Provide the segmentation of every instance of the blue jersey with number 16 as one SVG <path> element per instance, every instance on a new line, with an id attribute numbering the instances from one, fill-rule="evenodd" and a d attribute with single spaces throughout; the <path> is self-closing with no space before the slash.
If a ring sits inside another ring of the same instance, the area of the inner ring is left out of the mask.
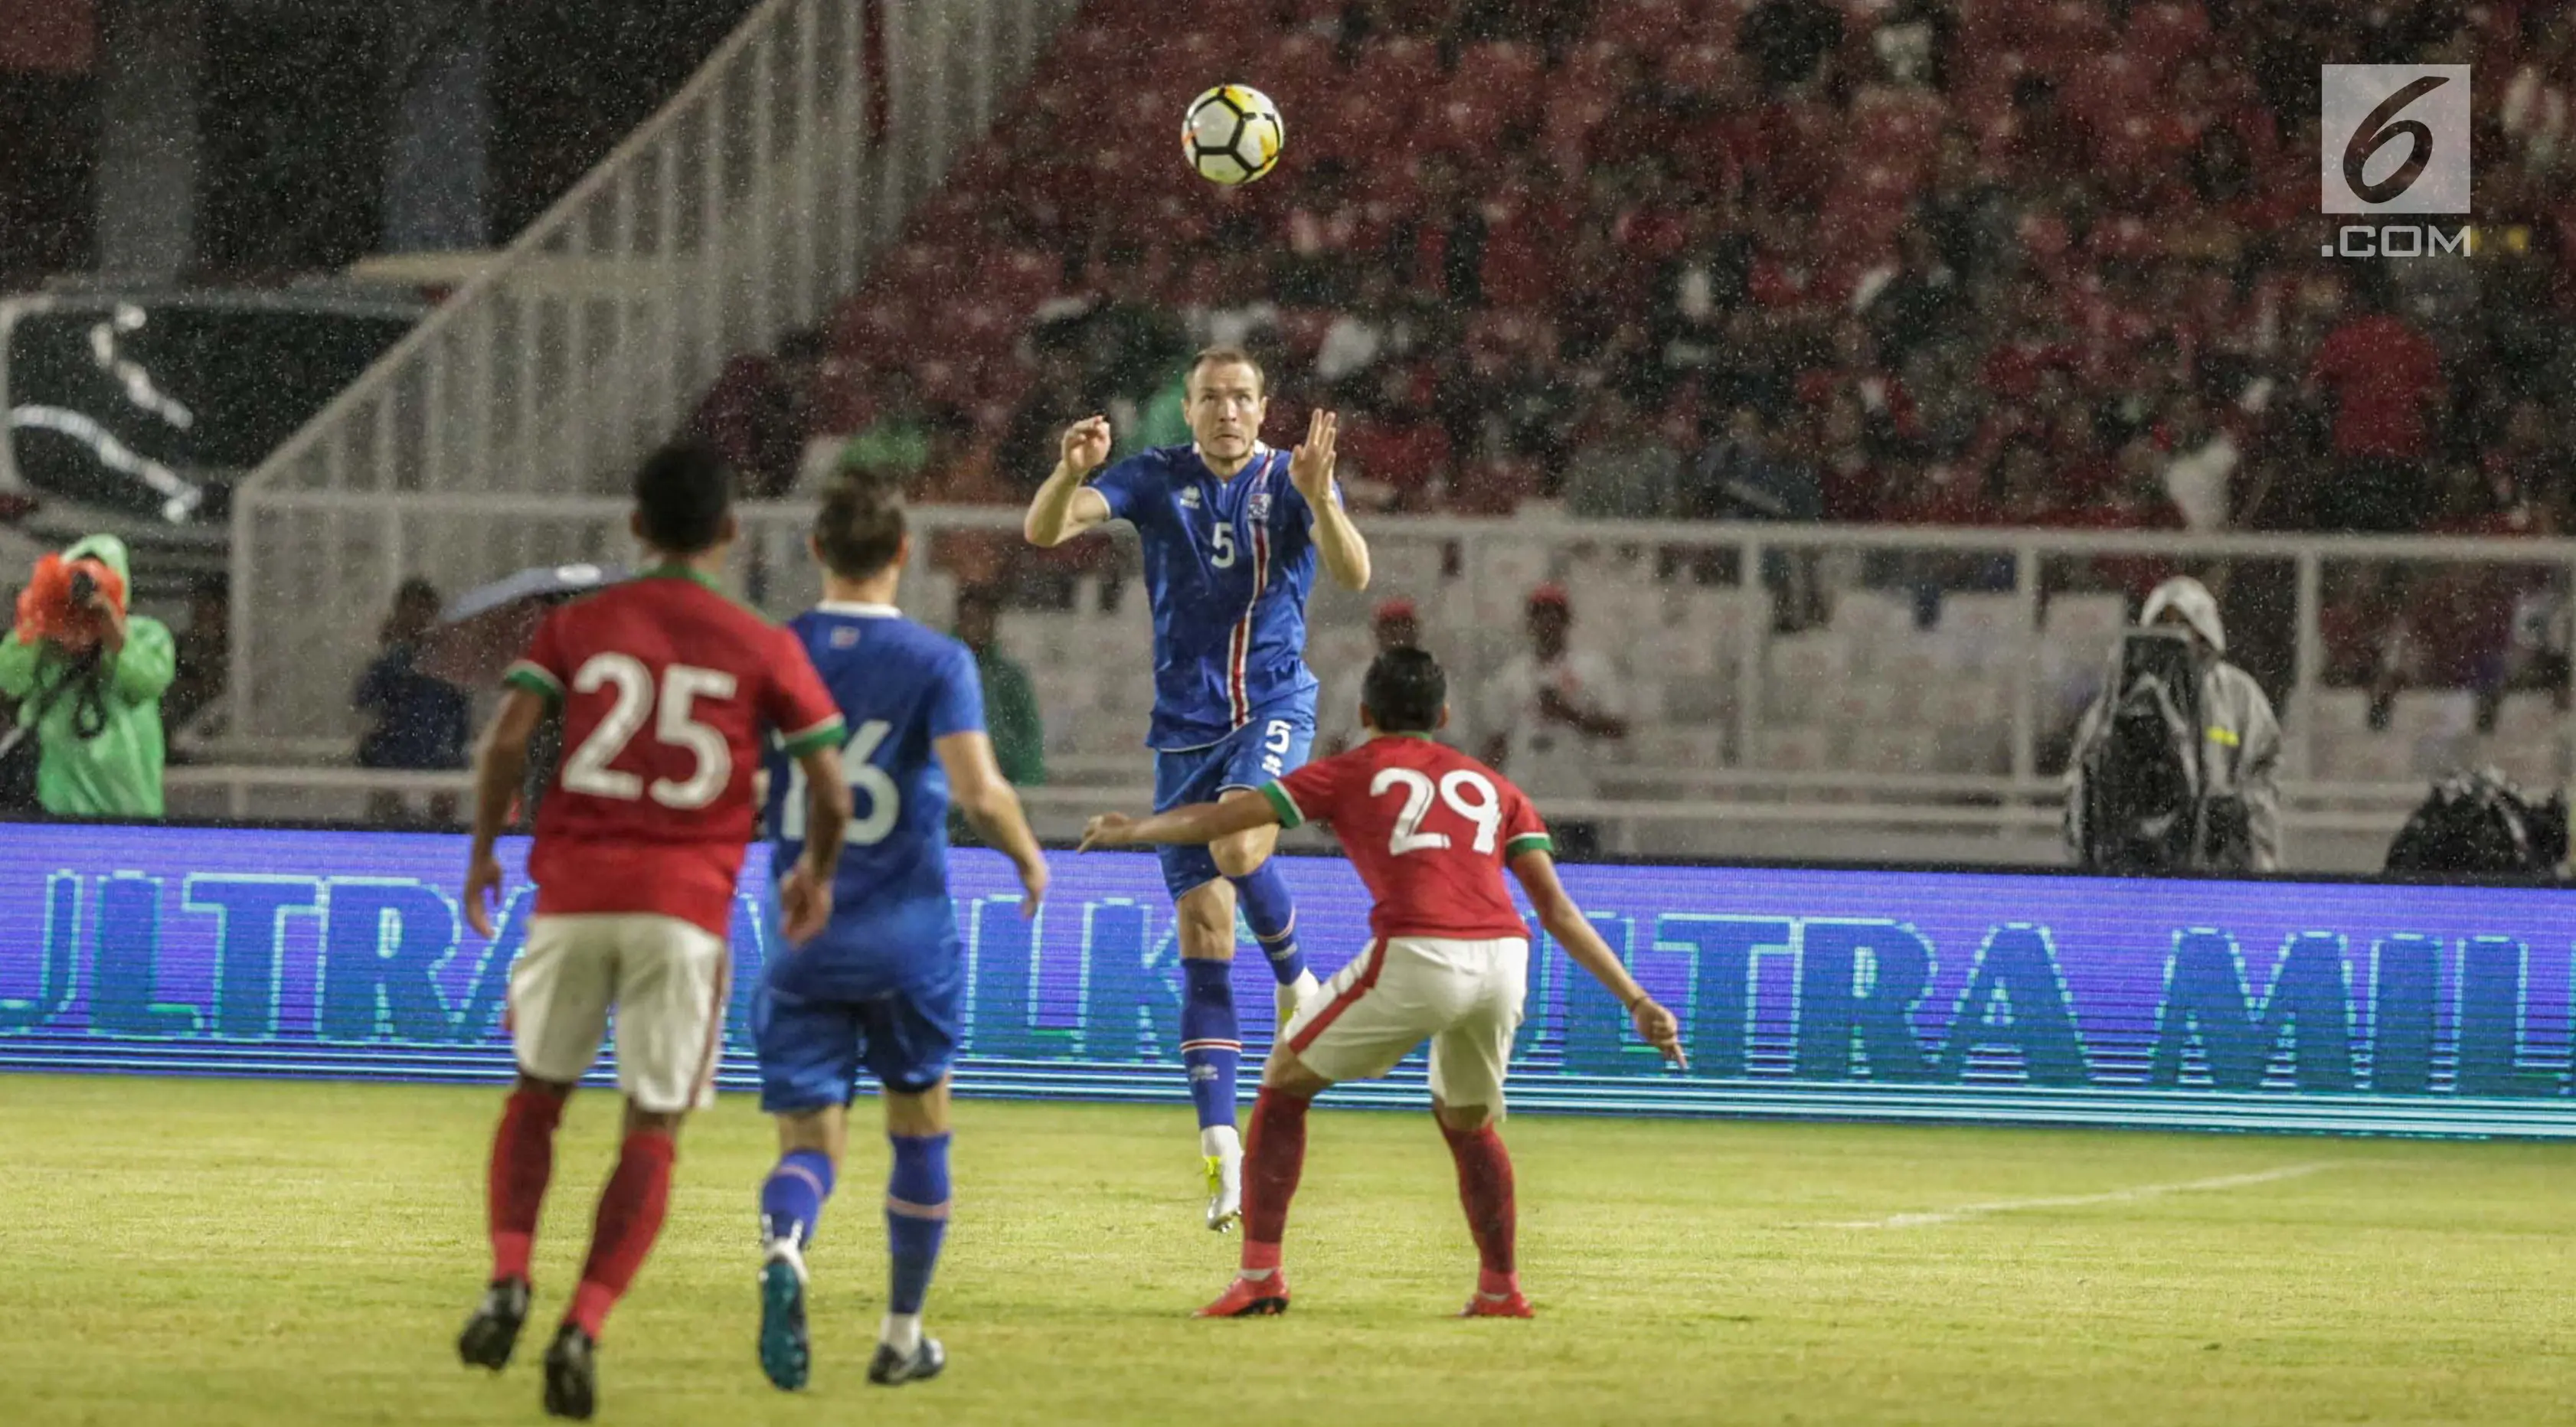
<path id="1" fill-rule="evenodd" d="M 1259 718 L 1293 708 L 1310 716 L 1318 681 L 1303 663 L 1307 607 L 1317 561 L 1312 510 L 1289 476 L 1290 453 L 1257 444 L 1250 462 L 1228 480 L 1215 476 L 1192 445 L 1146 449 L 1111 466 L 1094 484 L 1115 519 L 1130 521 L 1138 532 L 1153 623 L 1156 696 L 1147 743 L 1157 751 L 1178 752 L 1212 746 Z"/>
<path id="2" fill-rule="evenodd" d="M 847 724 L 843 766 L 853 792 L 853 811 L 835 879 L 832 922 L 815 942 L 772 963 L 773 985 L 792 971 L 804 995 L 864 995 L 936 968 L 894 963 L 955 957 L 954 912 L 946 881 L 949 784 L 934 747 L 937 738 L 985 729 L 979 674 L 964 645 L 902 616 L 891 606 L 824 603 L 790 621 L 787 628 L 801 641 Z M 769 755 L 770 788 L 764 822 L 781 873 L 802 855 L 807 792 L 801 770 L 775 748 Z"/>

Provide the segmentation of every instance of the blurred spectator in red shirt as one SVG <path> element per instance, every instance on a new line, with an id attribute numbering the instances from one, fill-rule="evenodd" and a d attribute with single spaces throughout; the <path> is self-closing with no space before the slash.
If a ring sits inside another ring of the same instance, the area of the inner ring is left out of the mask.
<path id="1" fill-rule="evenodd" d="M 2338 468 L 2317 499 L 2318 525 L 2327 530 L 2392 533 L 2418 530 L 2431 505 L 2423 462 L 2431 450 L 2433 416 L 2445 394 L 2439 356 L 2431 341 L 2401 317 L 2387 310 L 2383 286 L 2367 282 L 2356 287 L 2357 309 L 2327 335 L 2310 361 L 2308 387 L 2330 402 L 2331 446 Z"/>
<path id="2" fill-rule="evenodd" d="M 739 475 L 746 498 L 763 499 L 783 497 L 795 488 L 811 426 L 816 383 L 821 377 L 827 341 L 818 329 L 801 329 L 781 339 L 774 356 L 752 353 L 731 358 L 692 416 L 686 433 L 713 444 Z"/>

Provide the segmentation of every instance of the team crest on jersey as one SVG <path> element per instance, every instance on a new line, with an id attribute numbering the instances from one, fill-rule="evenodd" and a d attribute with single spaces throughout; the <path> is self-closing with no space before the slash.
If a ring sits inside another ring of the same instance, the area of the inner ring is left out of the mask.
<path id="1" fill-rule="evenodd" d="M 1201 497 L 1199 489 L 1193 486 L 1183 488 L 1178 495 L 1178 502 L 1184 509 L 1195 510 L 1201 508 Z"/>
<path id="2" fill-rule="evenodd" d="M 832 648 L 839 649 L 846 649 L 854 647 L 859 643 L 859 630 L 852 628 L 844 627 L 832 631 L 830 642 Z"/>
<path id="3" fill-rule="evenodd" d="M 1250 495 L 1247 502 L 1247 518 L 1256 523 L 1268 520 L 1271 503 L 1271 494 L 1266 491 L 1259 491 Z"/>

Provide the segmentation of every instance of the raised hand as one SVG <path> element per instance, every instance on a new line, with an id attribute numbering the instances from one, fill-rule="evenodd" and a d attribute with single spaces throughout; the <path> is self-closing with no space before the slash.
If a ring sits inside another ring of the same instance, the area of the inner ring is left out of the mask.
<path id="1" fill-rule="evenodd" d="M 1112 448 L 1112 433 L 1105 416 L 1093 415 L 1065 429 L 1060 442 L 1060 459 L 1064 467 L 1076 476 L 1086 476 L 1106 461 Z"/>
<path id="2" fill-rule="evenodd" d="M 1337 414 L 1319 408 L 1311 414 L 1306 440 L 1293 449 L 1290 470 L 1292 482 L 1310 505 L 1319 507 L 1329 501 L 1334 465 L 1334 446 L 1337 429 Z"/>

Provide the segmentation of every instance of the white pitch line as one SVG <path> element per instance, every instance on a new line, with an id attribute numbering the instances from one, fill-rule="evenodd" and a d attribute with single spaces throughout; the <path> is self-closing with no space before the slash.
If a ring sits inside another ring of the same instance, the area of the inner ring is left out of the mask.
<path id="1" fill-rule="evenodd" d="M 2329 1168 L 2333 1162 L 2321 1161 L 2254 1172 L 2171 1183 L 2142 1185 L 2087 1195 L 2041 1197 L 1970 1204 L 1946 1210 L 1898 1214 L 1882 1219 L 1828 1223 L 1817 1227 L 1848 1229 L 1879 1229 L 1935 1226 L 1974 1217 L 2025 1210 L 2084 1207 L 2146 1200 L 2179 1193 L 2227 1190 L 2297 1178 Z"/>

